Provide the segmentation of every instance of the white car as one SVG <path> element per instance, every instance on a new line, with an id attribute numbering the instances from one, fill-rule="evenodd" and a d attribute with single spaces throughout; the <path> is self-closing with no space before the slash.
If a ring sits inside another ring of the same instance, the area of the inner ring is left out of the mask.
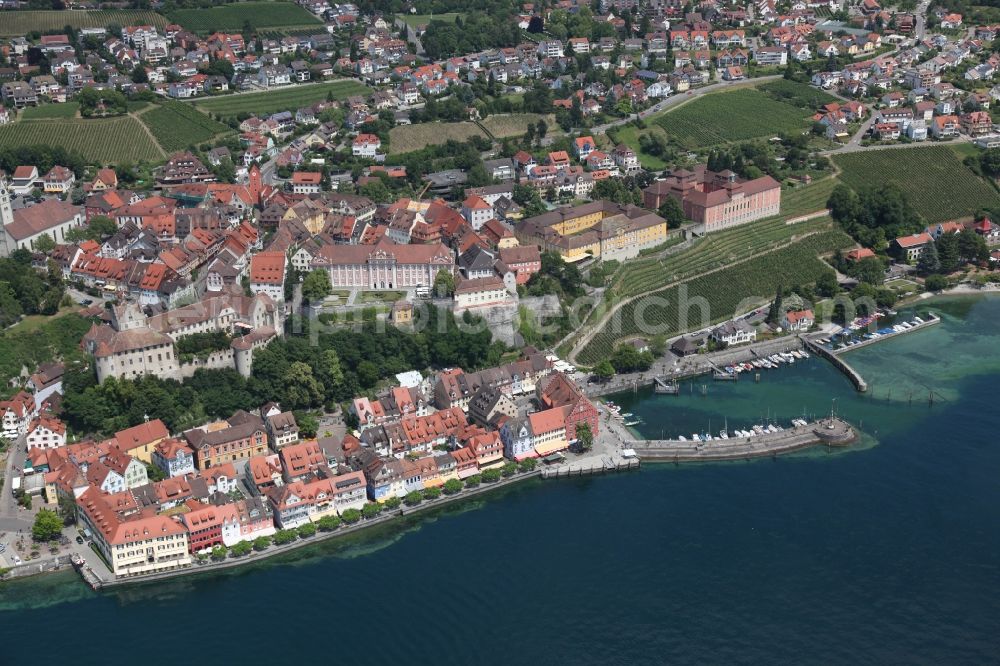
<path id="1" fill-rule="evenodd" d="M 23 562 L 17 555 L 13 555 L 13 562 L 15 566 L 19 566 L 24 563 Z"/>

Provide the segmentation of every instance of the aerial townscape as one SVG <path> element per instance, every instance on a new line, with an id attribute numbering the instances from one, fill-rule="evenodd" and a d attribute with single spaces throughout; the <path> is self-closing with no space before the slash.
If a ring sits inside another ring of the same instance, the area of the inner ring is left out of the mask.
<path id="1" fill-rule="evenodd" d="M 238 568 L 461 504 L 525 482 L 633 470 L 652 462 L 711 462 L 855 447 L 877 426 L 846 420 L 833 408 L 781 423 L 765 405 L 755 426 L 736 425 L 723 417 L 692 434 L 614 403 L 645 391 L 667 406 L 713 386 L 759 383 L 772 370 L 810 363 L 844 374 L 858 394 L 882 395 L 849 351 L 940 325 L 940 314 L 906 310 L 937 295 L 1000 290 L 1000 8 L 953 0 L 520 0 L 216 1 L 0 0 L 0 449 L 5 472 L 0 500 L 0 580 L 70 569 L 94 591 Z M 932 386 L 909 402 L 944 402 Z"/>

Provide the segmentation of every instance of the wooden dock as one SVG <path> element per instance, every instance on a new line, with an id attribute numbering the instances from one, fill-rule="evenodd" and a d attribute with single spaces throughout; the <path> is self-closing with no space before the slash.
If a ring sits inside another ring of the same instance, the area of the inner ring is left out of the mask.
<path id="1" fill-rule="evenodd" d="M 771 457 L 816 446 L 842 447 L 853 443 L 858 436 L 850 424 L 836 417 L 830 417 L 801 426 L 789 428 L 773 433 L 765 433 L 747 438 L 715 439 L 708 441 L 658 440 L 637 440 L 631 444 L 642 461 L 668 462 L 708 462 Z"/>

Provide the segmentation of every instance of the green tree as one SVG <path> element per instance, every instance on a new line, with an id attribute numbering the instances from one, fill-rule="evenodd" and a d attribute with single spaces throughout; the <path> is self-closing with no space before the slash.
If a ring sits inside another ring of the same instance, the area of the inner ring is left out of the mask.
<path id="1" fill-rule="evenodd" d="M 253 542 L 253 549 L 259 552 L 266 550 L 272 543 L 272 538 L 268 536 L 263 536 L 256 538 Z"/>
<path id="2" fill-rule="evenodd" d="M 365 504 L 362 510 L 362 514 L 365 519 L 370 519 L 374 518 L 378 516 L 382 509 L 382 505 L 378 503 L 374 502 L 369 503 Z"/>
<path id="3" fill-rule="evenodd" d="M 464 486 L 467 488 L 472 488 L 476 487 L 480 485 L 482 481 L 482 474 L 474 474 L 464 479 Z"/>
<path id="4" fill-rule="evenodd" d="M 448 480 L 444 485 L 443 490 L 446 495 L 453 495 L 459 492 L 463 489 L 463 485 L 461 481 L 453 478 Z"/>
<path id="5" fill-rule="evenodd" d="M 438 297 L 443 298 L 453 296 L 455 289 L 455 280 L 453 274 L 448 270 L 444 269 L 440 269 L 435 277 L 433 288 Z"/>
<path id="6" fill-rule="evenodd" d="M 344 523 L 348 524 L 352 524 L 356 523 L 360 520 L 362 516 L 361 512 L 356 509 L 351 508 L 346 510 L 341 514 L 341 518 Z"/>
<path id="7" fill-rule="evenodd" d="M 665 201 L 658 209 L 659 215 L 667 221 L 668 228 L 672 229 L 680 227 L 686 220 L 683 209 L 680 204 L 675 198 L 668 196 Z"/>
<path id="8" fill-rule="evenodd" d="M 958 237 L 954 234 L 943 234 L 935 243 L 940 263 L 940 271 L 944 274 L 949 274 L 957 270 L 961 264 L 961 257 Z"/>
<path id="9" fill-rule="evenodd" d="M 308 273 L 302 283 L 302 294 L 303 298 L 310 302 L 320 301 L 330 295 L 331 291 L 331 285 L 329 275 L 326 270 L 316 269 Z"/>
<path id="10" fill-rule="evenodd" d="M 768 323 L 774 325 L 780 323 L 784 315 L 783 306 L 783 287 L 780 283 L 776 290 L 776 295 L 770 306 L 767 318 Z"/>
<path id="11" fill-rule="evenodd" d="M 399 508 L 402 503 L 402 501 L 399 497 L 395 496 L 390 496 L 383 504 L 386 510 L 395 510 Z"/>
<path id="12" fill-rule="evenodd" d="M 314 408 L 322 404 L 324 395 L 323 387 L 314 376 L 311 367 L 308 363 L 298 361 L 292 363 L 285 374 L 283 384 L 284 389 L 281 404 L 286 409 L 294 410 Z"/>
<path id="13" fill-rule="evenodd" d="M 427 488 L 422 491 L 423 499 L 431 500 L 436 499 L 441 496 L 442 492 L 441 488 L 435 486 L 433 487 Z"/>
<path id="14" fill-rule="evenodd" d="M 296 531 L 298 537 L 303 539 L 311 537 L 315 535 L 317 531 L 317 527 L 314 523 L 310 522 L 305 524 L 298 527 Z"/>
<path id="15" fill-rule="evenodd" d="M 53 540 L 60 536 L 63 528 L 63 521 L 58 514 L 54 511 L 46 509 L 41 509 L 36 516 L 32 528 L 32 536 L 35 541 L 40 542 L 45 542 Z"/>
<path id="16" fill-rule="evenodd" d="M 867 257 L 855 263 L 851 270 L 851 275 L 856 278 L 861 282 L 875 286 L 883 284 L 884 278 L 884 267 L 881 260 L 876 257 Z"/>
<path id="17" fill-rule="evenodd" d="M 593 442 L 593 434 L 588 423 L 581 423 L 576 426 L 576 437 L 581 450 L 586 451 L 592 450 Z"/>
<path id="18" fill-rule="evenodd" d="M 936 245 L 933 243 L 929 243 L 920 256 L 917 263 L 917 269 L 918 273 L 925 276 L 937 273 L 941 271 L 941 265 Z"/>
<path id="19" fill-rule="evenodd" d="M 422 502 L 423 498 L 422 494 L 418 491 L 412 491 L 403 498 L 403 502 L 408 506 L 414 506 L 418 505 Z"/>
<path id="20" fill-rule="evenodd" d="M 211 558 L 216 561 L 220 561 L 224 560 L 227 556 L 227 548 L 223 545 L 217 545 L 211 549 Z"/>
<path id="21" fill-rule="evenodd" d="M 822 296 L 829 297 L 836 295 L 839 291 L 839 285 L 836 277 L 836 273 L 832 271 L 826 271 L 817 279 L 815 287 L 818 294 Z"/>
<path id="22" fill-rule="evenodd" d="M 519 470 L 522 472 L 529 472 L 534 470 L 537 466 L 537 459 L 533 458 L 526 458 L 518 463 Z"/>
<path id="23" fill-rule="evenodd" d="M 494 483 L 500 480 L 501 476 L 500 470 L 496 468 L 492 468 L 486 470 L 482 472 L 481 476 L 483 482 L 490 483 Z"/>
<path id="24" fill-rule="evenodd" d="M 609 360 L 605 359 L 596 365 L 594 369 L 594 375 L 599 381 L 604 382 L 608 381 L 614 376 L 615 372 L 614 366 L 612 364 Z"/>
<path id="25" fill-rule="evenodd" d="M 949 284 L 948 279 L 942 275 L 935 274 L 928 276 L 925 280 L 925 286 L 928 291 L 941 291 L 947 288 Z"/>
<path id="26" fill-rule="evenodd" d="M 318 527 L 321 531 L 328 532 L 336 530 L 341 525 L 341 520 L 339 516 L 331 515 L 321 517 L 317 524 Z"/>
<path id="27" fill-rule="evenodd" d="M 515 462 L 507 461 L 501 469 L 501 474 L 504 478 L 508 478 L 514 475 L 517 471 L 517 466 Z"/>
<path id="28" fill-rule="evenodd" d="M 76 503 L 68 497 L 60 495 L 58 505 L 58 509 L 60 517 L 65 525 L 69 525 L 75 523 L 77 514 L 76 507 Z"/>
<path id="29" fill-rule="evenodd" d="M 47 233 L 42 233 L 33 243 L 34 249 L 39 252 L 45 254 L 50 254 L 55 248 L 56 244 L 51 235 Z"/>
<path id="30" fill-rule="evenodd" d="M 240 541 L 232 546 L 230 549 L 230 556 L 234 558 L 243 557 L 250 554 L 253 549 L 253 544 L 248 541 Z"/>
<path id="31" fill-rule="evenodd" d="M 293 542 L 298 538 L 294 529 L 283 529 L 276 532 L 273 536 L 273 543 L 276 545 L 285 545 Z"/>

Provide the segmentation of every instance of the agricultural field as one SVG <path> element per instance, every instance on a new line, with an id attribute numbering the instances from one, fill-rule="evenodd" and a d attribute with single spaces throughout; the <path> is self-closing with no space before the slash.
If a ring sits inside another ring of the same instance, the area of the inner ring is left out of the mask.
<path id="1" fill-rule="evenodd" d="M 932 223 L 971 215 L 979 208 L 995 206 L 1000 197 L 994 187 L 976 175 L 963 164 L 959 154 L 949 146 L 935 146 L 894 150 L 868 151 L 834 156 L 834 161 L 842 171 L 839 180 L 856 190 L 875 184 L 894 183 L 900 187 L 920 214 Z"/>
<path id="2" fill-rule="evenodd" d="M 390 131 L 390 141 L 389 150 L 391 154 L 398 154 L 410 152 L 432 145 L 445 144 L 448 140 L 465 141 L 475 136 L 486 137 L 481 129 L 473 122 L 461 122 L 441 123 L 424 123 L 394 127 Z"/>
<path id="3" fill-rule="evenodd" d="M 43 104 L 39 106 L 24 108 L 19 115 L 22 120 L 65 119 L 70 119 L 75 118 L 79 109 L 79 104 L 75 102 L 68 102 L 64 103 L 59 103 Z"/>
<path id="4" fill-rule="evenodd" d="M 526 133 L 528 124 L 536 124 L 540 120 L 544 119 L 548 127 L 548 133 L 555 133 L 559 128 L 555 121 L 554 115 L 545 115 L 529 113 L 516 114 L 491 115 L 480 122 L 495 138 L 500 139 L 510 137 L 522 136 Z"/>
<path id="5" fill-rule="evenodd" d="M 653 121 L 663 128 L 671 139 L 688 149 L 704 148 L 732 142 L 771 137 L 782 133 L 803 131 L 810 127 L 809 112 L 791 104 L 774 99 L 764 92 L 751 88 L 742 88 L 736 90 L 711 94 L 694 100 L 665 113 Z"/>
<path id="6" fill-rule="evenodd" d="M 166 14 L 171 22 L 177 23 L 187 29 L 197 33 L 210 33 L 216 31 L 241 31 L 247 23 L 257 29 L 322 27 L 322 23 L 313 14 L 301 7 L 290 2 L 239 2 L 202 9 L 176 9 Z"/>
<path id="7" fill-rule="evenodd" d="M 191 145 L 211 140 L 220 134 L 231 131 L 231 128 L 212 119 L 191 105 L 173 101 L 167 101 L 143 113 L 139 117 L 142 123 L 148 127 L 162 148 L 168 152 L 172 152 L 185 149 Z"/>
<path id="8" fill-rule="evenodd" d="M 126 162 L 152 161 L 162 159 L 164 154 L 139 121 L 129 116 L 108 119 L 36 120 L 19 121 L 0 127 L 0 147 L 16 147 L 28 145 L 58 145 L 70 150 L 78 151 L 89 161 L 105 164 L 115 164 Z"/>
<path id="9" fill-rule="evenodd" d="M 761 255 L 725 270 L 694 278 L 680 284 L 649 294 L 658 297 L 656 301 L 641 298 L 626 304 L 580 352 L 577 359 L 580 364 L 593 364 L 610 355 L 618 341 L 639 335 L 649 336 L 659 334 L 671 336 L 729 319 L 754 305 L 768 302 L 779 285 L 787 287 L 815 282 L 822 274 L 830 269 L 818 256 L 853 245 L 851 239 L 841 231 L 830 230 L 809 236 L 787 247 Z M 698 302 L 709 304 L 706 312 L 698 306 Z"/>
<path id="10" fill-rule="evenodd" d="M 456 12 L 450 12 L 433 15 L 434 14 L 408 14 L 399 16 L 406 24 L 412 28 L 422 25 L 427 25 L 433 20 L 442 21 L 452 23 L 463 14 Z"/>
<path id="11" fill-rule="evenodd" d="M 295 85 L 265 92 L 229 95 L 205 98 L 194 103 L 198 108 L 221 117 L 235 116 L 241 113 L 249 113 L 264 115 L 286 110 L 292 111 L 326 99 L 332 91 L 334 99 L 340 100 L 355 95 L 367 95 L 370 91 L 366 86 L 354 80 L 339 80 L 325 83 Z"/>
<path id="12" fill-rule="evenodd" d="M 59 11 L 35 11 L 4 11 L 0 23 L 0 37 L 22 36 L 34 31 L 42 32 L 60 30 L 69 25 L 74 28 L 105 27 L 112 24 L 121 26 L 132 25 L 153 25 L 161 29 L 169 22 L 165 17 L 153 11 L 143 10 Z"/>

